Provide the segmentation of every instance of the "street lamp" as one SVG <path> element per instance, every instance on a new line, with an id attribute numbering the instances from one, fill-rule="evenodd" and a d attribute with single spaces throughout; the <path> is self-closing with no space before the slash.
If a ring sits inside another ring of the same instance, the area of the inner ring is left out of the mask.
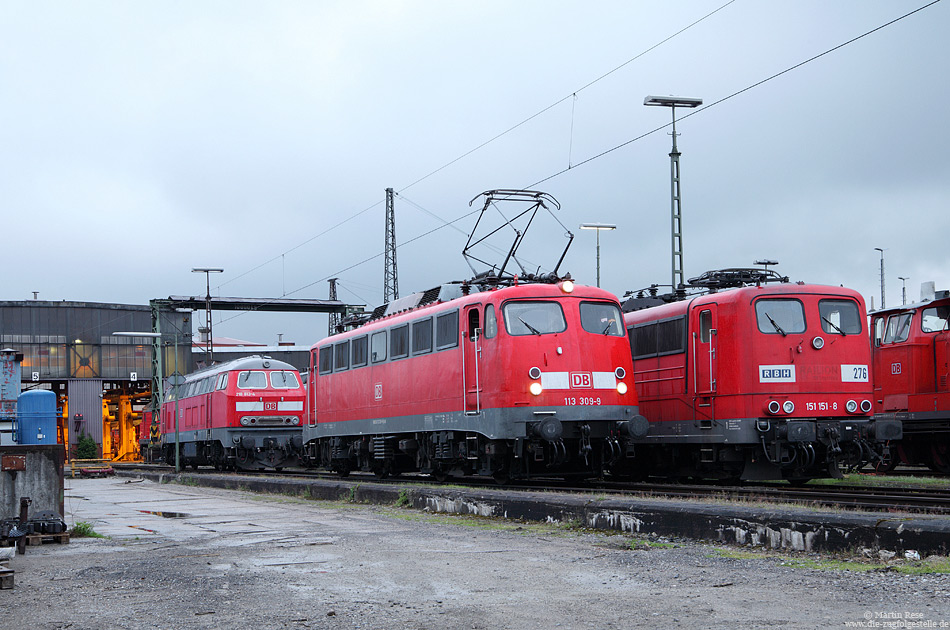
<path id="1" fill-rule="evenodd" d="M 874 248 L 875 250 L 880 252 L 880 274 L 881 296 L 881 309 L 885 308 L 885 286 L 884 263 L 884 249 L 880 248 Z"/>
<path id="2" fill-rule="evenodd" d="M 582 229 L 596 230 L 596 285 L 599 289 L 600 285 L 600 232 L 603 230 L 614 230 L 618 227 L 614 224 L 596 223 L 583 223 L 578 226 Z"/>
<path id="3" fill-rule="evenodd" d="M 674 290 L 680 285 L 684 283 L 684 274 L 682 228 L 682 216 L 679 157 L 681 153 L 677 150 L 675 122 L 675 111 L 676 107 L 695 108 L 702 104 L 703 100 L 699 98 L 681 97 L 647 96 L 644 100 L 644 106 L 656 106 L 669 107 L 672 112 L 672 150 L 669 155 L 671 159 L 671 222 L 672 244 L 672 286 Z"/>
<path id="4" fill-rule="evenodd" d="M 175 358 L 174 365 L 174 372 L 168 379 L 168 383 L 172 386 L 176 388 L 175 395 L 175 470 L 177 474 L 181 471 L 180 460 L 179 410 L 178 405 L 179 396 L 177 388 L 182 384 L 183 380 L 182 376 L 178 371 L 178 338 L 179 334 L 175 332 L 174 339 Z M 112 336 L 121 337 L 145 337 L 153 339 L 161 339 L 163 333 L 151 332 L 114 332 Z M 166 347 L 171 342 L 165 341 Z M 153 415 L 153 422 L 157 421 Z"/>
<path id="5" fill-rule="evenodd" d="M 192 268 L 192 273 L 206 273 L 206 279 L 207 288 L 206 297 L 206 327 L 207 331 L 206 360 L 209 366 L 213 364 L 213 343 L 212 326 L 211 307 L 210 284 L 210 273 L 223 273 L 223 268 Z"/>
<path id="6" fill-rule="evenodd" d="M 906 306 L 906 280 L 911 279 L 908 277 L 898 277 L 902 282 L 902 304 Z"/>

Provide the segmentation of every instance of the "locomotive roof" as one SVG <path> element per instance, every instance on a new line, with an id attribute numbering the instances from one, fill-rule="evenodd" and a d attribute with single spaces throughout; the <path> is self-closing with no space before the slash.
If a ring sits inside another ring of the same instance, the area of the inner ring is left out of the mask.
<path id="1" fill-rule="evenodd" d="M 608 300 L 617 303 L 618 299 L 615 295 L 603 289 L 575 283 L 572 293 L 566 293 L 559 288 L 561 283 L 555 284 L 539 282 L 496 287 L 485 289 L 443 301 L 433 301 L 370 320 L 358 327 L 348 331 L 327 337 L 312 346 L 317 347 L 331 344 L 342 339 L 361 335 L 367 331 L 385 327 L 418 317 L 421 314 L 435 314 L 455 309 L 468 304 L 487 301 L 496 302 L 509 299 L 523 299 L 561 297 L 568 298 L 586 298 Z"/>
<path id="2" fill-rule="evenodd" d="M 684 299 L 625 313 L 627 316 L 643 313 L 643 319 L 659 319 L 676 316 L 696 306 L 711 304 L 736 303 L 762 296 L 778 297 L 782 296 L 807 295 L 842 296 L 854 298 L 863 304 L 863 297 L 855 290 L 838 286 L 797 283 L 782 283 L 757 286 L 745 286 L 691 296 Z"/>
<path id="3" fill-rule="evenodd" d="M 264 369 L 273 369 L 297 371 L 297 368 L 283 361 L 273 359 L 267 356 L 257 355 L 252 355 L 213 365 L 193 372 L 185 376 L 186 381 L 192 380 L 223 372 L 235 370 Z"/>
<path id="4" fill-rule="evenodd" d="M 869 313 L 871 315 L 900 312 L 901 311 L 915 310 L 929 306 L 936 305 L 946 305 L 950 304 L 950 291 L 945 290 L 935 292 L 934 298 L 930 299 L 925 299 L 918 302 L 893 306 L 874 310 Z"/>

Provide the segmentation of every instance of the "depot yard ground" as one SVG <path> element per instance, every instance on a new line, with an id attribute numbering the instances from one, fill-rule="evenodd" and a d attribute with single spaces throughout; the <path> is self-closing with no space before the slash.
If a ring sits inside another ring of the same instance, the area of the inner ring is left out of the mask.
<path id="1" fill-rule="evenodd" d="M 943 623 L 950 628 L 950 573 L 903 574 L 890 570 L 855 570 L 814 554 L 778 554 L 678 541 L 659 541 L 585 531 L 568 524 L 535 525 L 497 519 L 436 515 L 399 507 L 321 501 L 116 477 L 101 479 L 66 479 L 67 523 L 86 522 L 106 538 L 75 538 L 67 545 L 34 546 L 15 558 L 16 587 L 0 592 L 0 626 L 48 628 L 446 628 L 624 628 L 644 626 L 688 628 L 785 626 L 799 628 L 841 627 L 870 620 Z M 947 566 L 946 558 L 930 558 L 935 566 Z"/>

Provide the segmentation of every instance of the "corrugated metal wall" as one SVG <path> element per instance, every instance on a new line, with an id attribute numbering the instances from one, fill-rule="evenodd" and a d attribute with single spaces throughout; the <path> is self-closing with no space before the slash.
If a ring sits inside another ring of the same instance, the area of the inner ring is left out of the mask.
<path id="1" fill-rule="evenodd" d="M 69 426 L 69 440 L 71 446 L 76 446 L 81 432 L 91 437 L 101 446 L 102 442 L 102 401 L 103 381 L 99 379 L 69 379 L 68 384 Z M 82 414 L 83 420 L 77 432 L 76 414 Z"/>

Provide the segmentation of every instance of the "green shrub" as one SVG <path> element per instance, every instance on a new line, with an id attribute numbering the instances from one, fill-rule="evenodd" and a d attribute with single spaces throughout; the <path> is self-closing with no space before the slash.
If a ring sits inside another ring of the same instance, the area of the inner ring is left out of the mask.
<path id="1" fill-rule="evenodd" d="M 81 434 L 77 443 L 76 452 L 76 459 L 96 459 L 98 456 L 98 446 L 95 440 L 84 433 Z"/>

